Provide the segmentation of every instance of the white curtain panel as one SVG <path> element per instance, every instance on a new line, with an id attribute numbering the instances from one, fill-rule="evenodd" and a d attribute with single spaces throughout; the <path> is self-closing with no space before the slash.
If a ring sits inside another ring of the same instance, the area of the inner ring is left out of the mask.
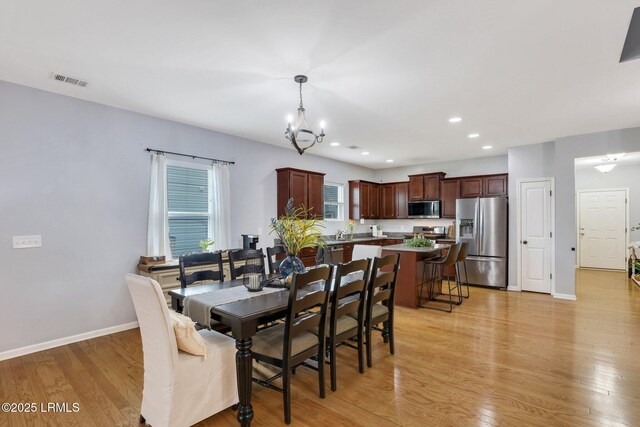
<path id="1" fill-rule="evenodd" d="M 230 229 L 230 174 L 228 165 L 214 164 L 212 166 L 212 204 L 213 214 L 210 220 L 209 229 L 212 230 L 212 237 L 214 240 L 213 250 L 218 250 L 229 249 Z"/>
<path id="2" fill-rule="evenodd" d="M 165 256 L 167 260 L 171 259 L 167 202 L 167 167 L 165 155 L 159 154 L 152 154 L 151 175 L 148 222 L 147 251 L 147 256 Z"/>

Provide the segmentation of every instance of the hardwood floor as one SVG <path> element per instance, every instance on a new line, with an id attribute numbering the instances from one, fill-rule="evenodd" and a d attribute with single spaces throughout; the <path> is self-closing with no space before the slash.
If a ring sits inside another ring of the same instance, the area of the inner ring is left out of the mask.
<path id="1" fill-rule="evenodd" d="M 396 355 L 390 356 L 378 333 L 375 337 L 374 366 L 363 375 L 357 373 L 356 352 L 347 348 L 339 349 L 338 391 L 333 393 L 327 388 L 327 399 L 317 397 L 317 374 L 301 367 L 293 379 L 292 415 L 294 425 L 327 426 L 357 425 L 381 427 L 395 425 L 417 426 L 438 425 L 565 426 L 640 425 L 640 289 L 620 273 L 582 270 L 577 273 L 577 302 L 554 299 L 547 295 L 498 291 L 471 288 L 471 297 L 450 314 L 424 310 L 397 308 Z M 19 426 L 47 425 L 92 426 L 137 425 L 142 389 L 143 374 L 141 344 L 138 330 L 132 330 L 0 362 L 0 397 L 2 402 L 77 402 L 81 411 L 74 413 L 0 414 L 0 425 Z M 281 394 L 254 385 L 253 400 L 256 426 L 283 425 Z M 236 426 L 235 412 L 227 410 L 198 425 Z"/>

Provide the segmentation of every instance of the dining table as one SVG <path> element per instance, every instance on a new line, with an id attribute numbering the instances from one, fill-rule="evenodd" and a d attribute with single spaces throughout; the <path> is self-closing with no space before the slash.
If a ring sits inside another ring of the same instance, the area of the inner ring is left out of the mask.
<path id="1" fill-rule="evenodd" d="M 241 426 L 249 426 L 254 417 L 254 413 L 251 403 L 252 377 L 252 337 L 256 334 L 258 327 L 281 318 L 285 316 L 289 297 L 289 290 L 283 287 L 282 291 L 262 294 L 258 292 L 250 298 L 218 305 L 211 307 L 211 319 L 219 322 L 229 327 L 236 344 L 236 363 L 239 403 L 237 413 L 237 419 Z M 243 286 L 243 279 L 237 279 L 226 282 L 209 284 L 169 290 L 173 310 L 181 312 L 183 300 L 187 297 L 195 295 L 239 286 Z M 306 289 L 307 293 L 323 289 L 320 284 L 311 284 Z M 270 279 L 278 275 L 270 275 Z"/>

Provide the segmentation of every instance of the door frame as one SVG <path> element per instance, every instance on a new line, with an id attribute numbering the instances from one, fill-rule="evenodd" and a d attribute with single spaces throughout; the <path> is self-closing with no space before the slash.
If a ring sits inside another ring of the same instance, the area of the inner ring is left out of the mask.
<path id="1" fill-rule="evenodd" d="M 517 273 L 516 288 L 509 290 L 522 291 L 522 246 L 520 242 L 522 237 L 521 224 L 522 207 L 521 198 L 521 187 L 523 183 L 544 182 L 549 182 L 551 194 L 550 199 L 550 230 L 551 234 L 550 255 L 550 295 L 555 297 L 555 282 L 556 278 L 555 263 L 555 240 L 556 236 L 555 223 L 555 200 L 556 196 L 555 181 L 554 177 L 544 177 L 540 178 L 530 178 L 518 179 L 516 183 L 517 204 L 516 233 L 517 255 Z"/>
<path id="2" fill-rule="evenodd" d="M 630 235 L 629 218 L 630 214 L 629 209 L 629 187 L 622 187 L 618 188 L 590 189 L 576 190 L 575 206 L 576 212 L 576 268 L 592 269 L 589 267 L 581 267 L 580 264 L 581 242 L 580 237 L 580 222 L 581 218 L 580 205 L 580 197 L 582 193 L 595 192 L 624 191 L 625 193 L 625 225 L 624 223 L 625 231 L 625 262 L 628 262 L 628 248 L 630 244 Z M 601 269 L 596 270 L 620 271 L 621 270 Z M 627 267 L 625 267 L 623 271 L 627 271 Z"/>

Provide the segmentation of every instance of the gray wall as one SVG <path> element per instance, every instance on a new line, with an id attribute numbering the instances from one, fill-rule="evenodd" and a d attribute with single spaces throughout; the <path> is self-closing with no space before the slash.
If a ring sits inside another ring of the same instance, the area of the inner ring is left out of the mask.
<path id="1" fill-rule="evenodd" d="M 261 244 L 266 247 L 272 240 L 268 233 L 269 220 L 276 212 L 276 168 L 290 166 L 326 172 L 326 180 L 345 183 L 350 179 L 374 179 L 373 170 L 306 154 L 301 157 L 294 151 L 177 123 L 7 83 L 0 81 L 0 219 L 0 258 L 2 262 L 3 308 L 0 312 L 1 335 L 0 352 L 134 321 L 135 315 L 124 281 L 126 272 L 135 272 L 138 257 L 146 251 L 146 241 L 150 156 L 143 148 L 150 147 L 237 161 L 231 169 L 232 246 L 241 246 L 240 233 L 255 233 L 262 227 Z M 12 235 L 42 234 L 43 248 L 12 250 Z M 327 232 L 331 232 L 345 223 L 327 223 Z"/>
<path id="2" fill-rule="evenodd" d="M 556 293 L 575 296 L 575 261 L 576 252 L 572 250 L 576 245 L 575 173 L 574 162 L 576 158 L 602 155 L 607 153 L 630 152 L 640 151 L 640 128 L 633 128 L 560 138 L 552 142 L 509 148 L 510 200 L 516 201 L 516 181 L 520 178 L 554 177 L 556 187 L 556 237 L 555 241 L 556 261 Z M 509 285 L 516 286 L 515 260 L 516 252 L 516 243 L 515 225 L 516 215 L 514 203 L 511 203 L 510 264 Z"/>
<path id="3" fill-rule="evenodd" d="M 576 169 L 575 176 L 576 190 L 593 190 L 602 189 L 625 188 L 629 188 L 629 227 L 634 226 L 640 223 L 640 164 L 618 165 L 618 166 L 608 173 L 604 174 L 592 167 Z M 636 241 L 640 240 L 640 231 L 630 232 L 630 241 Z"/>

